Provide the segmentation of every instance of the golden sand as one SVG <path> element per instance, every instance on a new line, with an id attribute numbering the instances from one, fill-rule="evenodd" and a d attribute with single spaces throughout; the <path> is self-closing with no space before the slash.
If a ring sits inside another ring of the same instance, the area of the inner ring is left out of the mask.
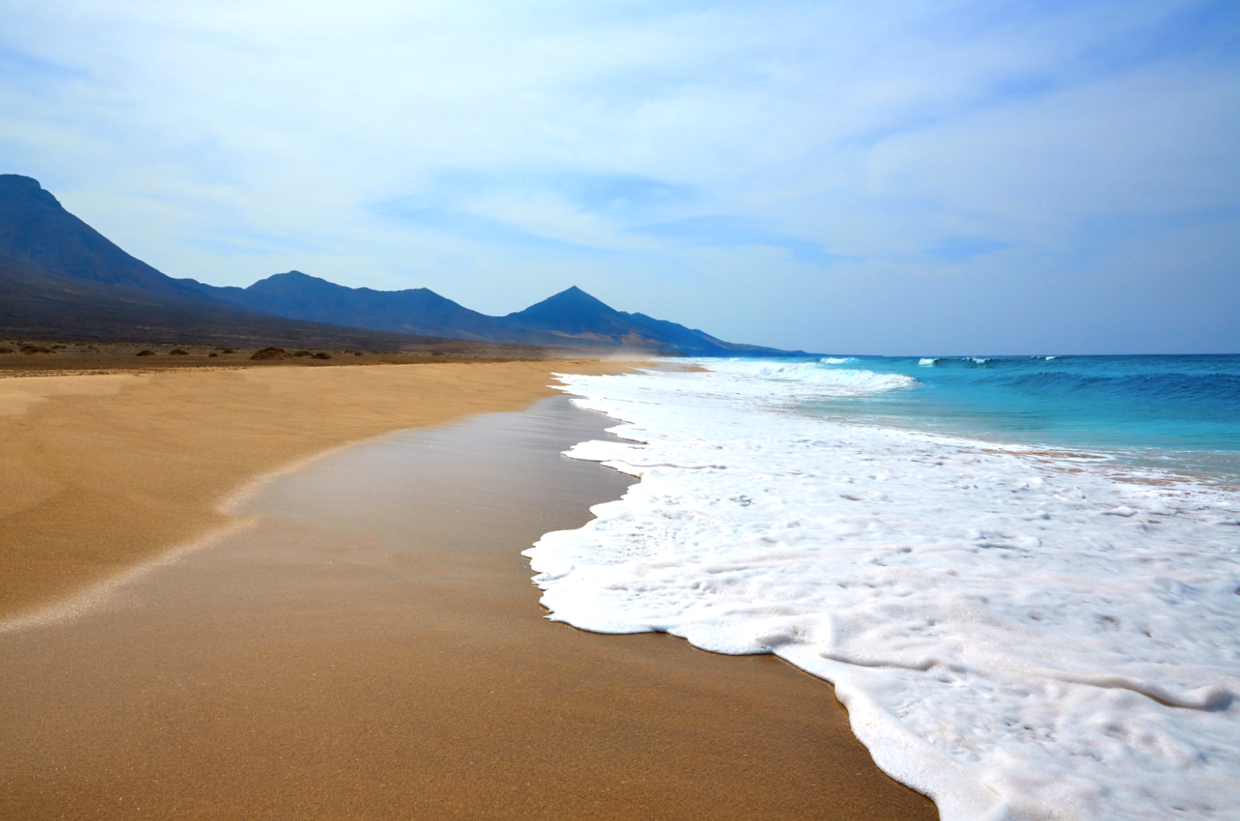
<path id="1" fill-rule="evenodd" d="M 603 425 L 556 396 L 523 413 L 493 415 L 337 450 L 269 484 L 233 509 L 253 524 L 123 587 L 79 618 L 0 633 L 0 818 L 195 818 L 820 819 L 934 819 L 934 804 L 883 775 L 854 736 L 830 686 L 770 656 L 729 657 L 705 653 L 667 635 L 595 635 L 546 621 L 521 550 L 544 532 L 583 525 L 590 505 L 618 497 L 630 479 L 602 466 L 561 458 L 560 449 L 602 434 Z M 25 471 L 6 507 L 5 565 L 4 582 L 12 603 L 37 603 L 137 566 L 231 517 L 217 510 L 253 477 L 394 428 L 433 424 L 485 410 L 517 410 L 548 393 L 551 371 L 599 371 L 615 364 L 560 363 L 176 373 L 0 382 L 5 461 Z"/>
<path id="2" fill-rule="evenodd" d="M 247 480 L 333 448 L 397 429 L 440 424 L 465 415 L 518 409 L 551 392 L 552 372 L 615 372 L 617 364 L 586 361 L 552 361 L 469 364 L 198 370 L 0 379 L 0 623 L 119 575 L 169 549 L 229 523 L 220 506 Z"/>

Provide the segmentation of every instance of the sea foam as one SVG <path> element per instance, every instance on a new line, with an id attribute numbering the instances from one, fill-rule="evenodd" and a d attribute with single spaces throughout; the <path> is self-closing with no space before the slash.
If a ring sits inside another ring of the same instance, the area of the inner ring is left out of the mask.
<path id="1" fill-rule="evenodd" d="M 580 530 L 549 533 L 528 552 L 551 618 L 601 633 L 664 631 L 721 654 L 773 653 L 834 684 L 857 734 L 886 773 L 934 798 L 945 820 L 1014 818 L 1115 819 L 1236 818 L 1240 763 L 1240 514 L 1233 494 L 1152 472 L 1119 472 L 1073 455 L 817 418 L 796 413 L 796 401 L 814 395 L 856 396 L 917 387 L 912 378 L 781 362 L 703 362 L 712 371 L 559 377 L 578 404 L 625 421 L 613 431 L 630 442 L 583 442 L 567 453 L 642 477 L 621 500 L 594 507 L 596 519 Z"/>

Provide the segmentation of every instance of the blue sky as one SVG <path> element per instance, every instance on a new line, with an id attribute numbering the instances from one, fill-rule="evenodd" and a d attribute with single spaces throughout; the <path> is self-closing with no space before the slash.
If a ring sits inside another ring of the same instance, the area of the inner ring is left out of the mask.
<path id="1" fill-rule="evenodd" d="M 238 286 L 292 268 L 349 285 L 389 289 L 425 286 L 479 311 L 507 314 L 575 283 L 616 307 L 678 321 L 727 339 L 833 353 L 1240 352 L 1240 3 L 1162 0 L 1003 2 L 501 2 L 41 2 L 0 2 L 0 171 L 34 175 L 69 208 L 132 253 L 171 275 Z"/>

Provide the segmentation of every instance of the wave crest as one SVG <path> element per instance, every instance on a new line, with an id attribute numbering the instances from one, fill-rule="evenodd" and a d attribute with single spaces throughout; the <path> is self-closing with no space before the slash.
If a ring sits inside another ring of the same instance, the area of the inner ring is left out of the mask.
<path id="1" fill-rule="evenodd" d="M 818 395 L 854 396 L 869 395 L 918 387 L 921 383 L 913 377 L 895 373 L 885 373 L 859 369 L 825 368 L 816 362 L 776 362 L 760 360 L 724 360 L 701 363 L 710 371 L 728 374 L 743 378 L 791 382 Z"/>

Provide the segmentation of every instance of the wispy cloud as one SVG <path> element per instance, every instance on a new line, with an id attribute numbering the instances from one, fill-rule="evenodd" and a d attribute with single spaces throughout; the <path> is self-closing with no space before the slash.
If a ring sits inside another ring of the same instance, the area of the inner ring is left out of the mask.
<path id="1" fill-rule="evenodd" d="M 986 337 L 966 348 L 1140 346 L 1130 323 L 1134 310 L 1193 317 L 1158 338 L 1191 348 L 1240 347 L 1240 330 L 1213 306 L 1240 298 L 1233 261 L 1240 253 L 1240 5 L 1212 0 L 980 0 L 841 2 L 491 3 L 364 0 L 344 6 L 275 0 L 187 3 L 0 0 L 0 164 L 42 179 L 69 206 L 133 252 L 172 274 L 240 284 L 288 267 L 378 287 L 430 286 L 492 313 L 505 313 L 575 283 L 622 307 L 687 322 L 726 338 L 830 350 L 954 348 L 953 334 Z M 1070 273 L 1076 286 L 1052 300 L 1032 284 Z M 998 313 L 1008 320 L 990 326 L 978 318 Z M 950 295 L 967 287 L 968 305 Z"/>
<path id="2" fill-rule="evenodd" d="M 531 232 L 499 220 L 491 219 L 464 211 L 456 211 L 435 207 L 411 207 L 406 203 L 399 200 L 377 204 L 374 208 L 376 212 L 388 217 L 410 223 L 419 227 L 463 238 L 478 243 L 500 246 L 517 246 L 523 248 L 565 253 L 596 255 L 607 252 L 597 247 L 569 242 Z"/>
<path id="3" fill-rule="evenodd" d="M 1016 247 L 1011 243 L 980 237 L 949 237 L 940 240 L 927 249 L 927 253 L 933 257 L 947 261 L 958 262 L 968 260 L 978 256 L 989 254 Z"/>
<path id="4" fill-rule="evenodd" d="M 758 227 L 752 219 L 734 215 L 711 215 L 680 219 L 674 221 L 636 226 L 633 231 L 647 236 L 656 237 L 693 247 L 728 248 L 759 246 L 787 251 L 795 261 L 813 265 L 827 265 L 838 258 L 825 250 L 821 243 Z"/>

